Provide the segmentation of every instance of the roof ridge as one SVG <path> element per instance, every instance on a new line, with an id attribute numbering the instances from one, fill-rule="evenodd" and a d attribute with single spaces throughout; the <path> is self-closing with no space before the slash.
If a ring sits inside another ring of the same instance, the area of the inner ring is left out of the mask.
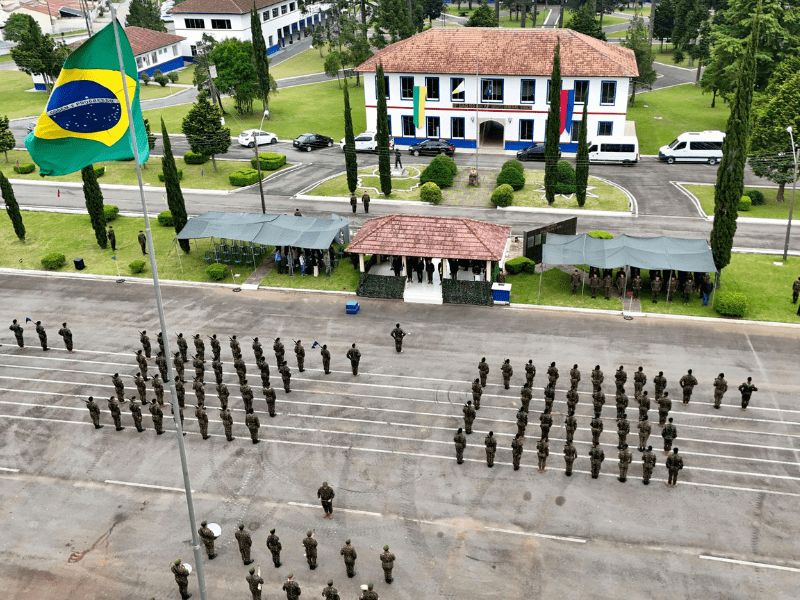
<path id="1" fill-rule="evenodd" d="M 487 252 L 491 252 L 491 250 L 485 243 L 480 236 L 477 231 L 473 228 L 472 223 L 476 223 L 478 222 L 468 218 L 460 218 L 464 224 L 478 241 L 487 251 Z"/>

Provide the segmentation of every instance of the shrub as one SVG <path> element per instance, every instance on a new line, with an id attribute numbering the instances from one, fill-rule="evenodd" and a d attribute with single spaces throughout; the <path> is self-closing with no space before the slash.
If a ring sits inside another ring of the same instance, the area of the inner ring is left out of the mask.
<path id="1" fill-rule="evenodd" d="M 13 167 L 13 172 L 21 174 L 27 174 L 31 173 L 36 169 L 36 165 L 32 163 L 21 163 Z"/>
<path id="2" fill-rule="evenodd" d="M 511 168 L 518 170 L 521 174 L 524 173 L 524 167 L 521 161 L 514 159 L 505 162 L 502 166 L 501 170 L 505 170 Z"/>
<path id="3" fill-rule="evenodd" d="M 721 314 L 730 316 L 741 317 L 745 315 L 747 308 L 747 298 L 744 294 L 736 292 L 721 291 L 716 293 L 714 308 Z"/>
<path id="4" fill-rule="evenodd" d="M 153 73 L 153 74 L 154 79 L 158 79 L 156 78 L 163 76 L 163 74 L 161 70 L 159 69 L 155 69 Z"/>
<path id="5" fill-rule="evenodd" d="M 179 75 L 177 72 L 173 71 L 174 72 L 171 72 L 166 75 L 171 82 L 176 84 L 179 80 Z"/>
<path id="6" fill-rule="evenodd" d="M 103 209 L 106 222 L 112 221 L 116 219 L 119 213 L 119 207 L 112 205 L 104 205 Z"/>
<path id="7" fill-rule="evenodd" d="M 170 210 L 165 210 L 158 215 L 158 221 L 160 225 L 166 227 L 170 227 L 174 226 L 174 220 L 172 214 Z"/>
<path id="8" fill-rule="evenodd" d="M 165 180 L 163 172 L 158 173 L 158 178 L 160 182 L 164 182 Z M 179 180 L 182 180 L 183 174 L 183 170 L 181 169 L 177 169 L 178 177 Z"/>
<path id="9" fill-rule="evenodd" d="M 757 206 L 766 204 L 766 200 L 764 194 L 760 190 L 754 189 L 745 192 L 744 195 L 750 198 L 753 206 Z"/>
<path id="10" fill-rule="evenodd" d="M 258 154 L 261 169 L 270 171 L 279 169 L 281 167 L 286 164 L 286 157 L 285 155 L 269 152 Z M 250 159 L 251 165 L 254 169 L 257 168 L 256 160 L 255 157 Z"/>
<path id="11" fill-rule="evenodd" d="M 146 264 L 144 260 L 139 259 L 131 262 L 128 266 L 132 274 L 136 274 L 141 273 L 145 270 Z"/>
<path id="12" fill-rule="evenodd" d="M 251 185 L 259 181 L 258 173 L 255 169 L 247 168 L 243 168 L 233 172 L 229 176 L 229 180 L 230 184 L 239 187 Z"/>
<path id="13" fill-rule="evenodd" d="M 41 259 L 41 263 L 44 268 L 52 270 L 56 270 L 62 268 L 66 263 L 66 258 L 64 254 L 54 252 L 48 254 Z"/>
<path id="14" fill-rule="evenodd" d="M 529 273 L 535 273 L 535 262 L 523 256 L 522 256 L 506 261 L 505 268 L 510 274 L 517 274 L 522 272 Z"/>
<path id="15" fill-rule="evenodd" d="M 203 164 L 208 161 L 209 157 L 201 153 L 197 153 L 190 151 L 184 154 L 184 160 L 186 164 Z"/>
<path id="16" fill-rule="evenodd" d="M 453 170 L 455 166 L 453 160 L 445 155 L 437 155 L 423 171 L 420 176 L 420 180 L 422 184 L 433 182 L 440 188 L 448 187 L 452 186 L 455 174 Z M 457 168 L 455 170 L 457 174 Z"/>
<path id="17" fill-rule="evenodd" d="M 557 164 L 557 168 L 555 188 L 555 193 L 558 194 L 567 195 L 574 194 L 576 190 L 576 174 L 574 169 L 568 161 L 561 160 Z"/>
<path id="18" fill-rule="evenodd" d="M 433 204 L 440 204 L 442 201 L 442 193 L 439 187 L 433 182 L 427 182 L 420 187 L 420 200 Z"/>
<path id="19" fill-rule="evenodd" d="M 592 231 L 587 234 L 592 237 L 599 239 L 613 239 L 613 235 L 607 232 L 599 230 Z"/>
<path id="20" fill-rule="evenodd" d="M 218 281 L 222 280 L 226 276 L 228 271 L 227 266 L 221 263 L 213 263 L 208 266 L 205 271 L 208 276 L 211 280 Z"/>
<path id="21" fill-rule="evenodd" d="M 497 185 L 507 184 L 511 186 L 514 191 L 517 191 L 523 188 L 525 184 L 524 174 L 516 169 L 512 167 L 501 170 L 497 177 Z"/>
<path id="22" fill-rule="evenodd" d="M 746 195 L 740 199 L 738 207 L 738 211 L 749 211 L 751 207 L 751 198 Z"/>
<path id="23" fill-rule="evenodd" d="M 141 79 L 145 86 L 148 86 L 151 79 L 151 78 L 148 73 L 144 72 L 141 76 Z"/>
<path id="24" fill-rule="evenodd" d="M 94 166 L 93 168 L 95 176 L 98 178 L 104 175 L 106 168 L 103 164 L 102 166 Z"/>
<path id="25" fill-rule="evenodd" d="M 511 206 L 513 199 L 513 188 L 507 184 L 502 184 L 493 191 L 491 198 L 492 203 L 499 207 Z"/>
<path id="26" fill-rule="evenodd" d="M 169 80 L 166 76 L 162 75 L 159 75 L 154 78 L 157 83 L 162 87 L 164 87 L 168 84 Z"/>

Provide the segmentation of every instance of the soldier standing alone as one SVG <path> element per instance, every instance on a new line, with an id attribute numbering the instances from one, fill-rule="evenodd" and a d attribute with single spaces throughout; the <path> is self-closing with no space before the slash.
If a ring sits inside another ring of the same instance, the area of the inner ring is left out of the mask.
<path id="1" fill-rule="evenodd" d="M 340 555 L 344 557 L 347 575 L 350 579 L 355 576 L 355 562 L 357 558 L 357 554 L 355 550 L 351 545 L 351 540 L 347 539 L 344 545 L 340 551 Z"/>
<path id="2" fill-rule="evenodd" d="M 73 353 L 73 338 L 72 334 L 70 330 L 67 326 L 66 322 L 62 324 L 62 328 L 58 330 L 58 334 L 63 338 L 68 353 Z"/>
<path id="3" fill-rule="evenodd" d="M 145 235 L 143 231 L 139 229 L 138 238 L 138 242 L 141 248 L 143 256 L 147 254 L 146 248 L 147 246 L 147 240 Z"/>
<path id="4" fill-rule="evenodd" d="M 347 351 L 346 357 L 350 360 L 351 364 L 352 372 L 354 376 L 358 376 L 358 371 L 361 355 L 360 351 L 356 348 L 356 344 L 353 343 L 350 350 Z"/>
<path id="5" fill-rule="evenodd" d="M 322 358 L 323 364 L 324 374 L 330 374 L 330 362 L 331 356 L 330 352 L 327 348 L 327 345 L 323 344 L 320 353 Z"/>
<path id="6" fill-rule="evenodd" d="M 299 372 L 304 372 L 304 365 L 305 351 L 302 345 L 301 340 L 297 340 L 294 350 L 296 356 L 298 367 Z"/>
<path id="7" fill-rule="evenodd" d="M 579 272 L 576 268 L 571 276 L 572 296 L 576 296 L 579 285 L 580 285 L 581 279 Z"/>
<path id="8" fill-rule="evenodd" d="M 402 353 L 402 347 L 403 339 L 406 334 L 401 327 L 399 323 L 397 323 L 395 329 L 393 329 L 390 335 L 394 338 L 396 351 L 398 353 Z"/>
<path id="9" fill-rule="evenodd" d="M 365 213 L 369 214 L 369 208 L 370 198 L 369 194 L 365 191 L 362 196 L 362 202 L 364 207 Z"/>
<path id="10" fill-rule="evenodd" d="M 800 296 L 800 276 L 794 283 L 793 281 L 792 292 L 792 300 L 793 304 L 796 304 L 798 300 L 798 296 Z"/>
<path id="11" fill-rule="evenodd" d="M 757 387 L 751 383 L 753 378 L 748 377 L 746 382 L 741 384 L 738 389 L 740 392 L 742 397 L 741 402 L 741 410 L 746 412 L 752 393 L 759 390 Z"/>
<path id="12" fill-rule="evenodd" d="M 491 430 L 485 440 L 486 454 L 487 466 L 491 468 L 493 465 L 497 444 L 492 432 Z"/>
<path id="13" fill-rule="evenodd" d="M 486 379 L 488 375 L 490 370 L 489 366 L 484 356 L 479 363 L 478 367 L 481 385 L 482 387 L 486 387 Z"/>
<path id="14" fill-rule="evenodd" d="M 318 490 L 318 497 L 321 501 L 324 512 L 324 518 L 332 519 L 332 501 L 335 496 L 334 490 L 328 486 L 327 482 L 323 482 L 322 486 Z"/>
<path id="15" fill-rule="evenodd" d="M 714 409 L 720 409 L 721 400 L 724 394 L 727 390 L 727 383 L 724 378 L 724 374 L 720 373 L 718 378 L 715 379 L 714 384 Z"/>
<path id="16" fill-rule="evenodd" d="M 235 531 L 235 537 L 237 541 L 244 566 L 255 562 L 250 557 L 250 553 L 252 544 L 252 540 L 250 534 L 244 530 L 244 524 L 239 524 L 237 533 Z M 251 574 L 255 570 L 251 569 Z M 263 580 L 259 583 L 263 584 Z"/>
<path id="17" fill-rule="evenodd" d="M 394 563 L 396 559 L 394 554 L 389 551 L 389 546 L 384 544 L 383 548 L 384 552 L 380 554 L 381 565 L 384 572 L 385 580 L 386 584 L 391 584 L 393 581 L 392 572 Z"/>
<path id="18" fill-rule="evenodd" d="M 192 596 L 192 594 L 188 592 L 188 581 L 189 571 L 182 563 L 180 559 L 176 559 L 172 565 L 171 570 L 175 578 L 177 584 L 179 588 L 179 592 L 182 600 L 186 600 Z"/>

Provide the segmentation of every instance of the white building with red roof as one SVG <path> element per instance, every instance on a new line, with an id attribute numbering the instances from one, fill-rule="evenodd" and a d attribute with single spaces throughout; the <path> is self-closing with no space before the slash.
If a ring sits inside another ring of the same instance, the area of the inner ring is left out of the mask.
<path id="1" fill-rule="evenodd" d="M 560 141 L 562 152 L 576 152 L 583 107 L 587 102 L 587 136 L 590 141 L 607 136 L 624 135 L 630 79 L 639 75 L 633 51 L 566 29 L 436 27 L 386 47 L 357 68 L 364 76 L 367 129 L 374 130 L 377 124 L 376 110 L 377 94 L 375 71 L 379 63 L 383 64 L 390 131 L 397 145 L 408 146 L 430 138 L 446 139 L 458 148 L 470 149 L 492 147 L 511 152 L 544 141 L 549 105 L 549 89 L 556 43 L 560 42 L 562 131 Z M 416 87 L 419 100 L 413 100 Z"/>

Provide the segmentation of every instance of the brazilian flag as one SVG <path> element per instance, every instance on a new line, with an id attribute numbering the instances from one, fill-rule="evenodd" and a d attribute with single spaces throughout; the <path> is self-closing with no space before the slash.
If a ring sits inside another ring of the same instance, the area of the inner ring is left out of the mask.
<path id="1" fill-rule="evenodd" d="M 66 59 L 44 111 L 39 117 L 34 131 L 25 137 L 25 144 L 42 175 L 56 176 L 72 173 L 96 162 L 134 158 L 121 72 L 112 22 L 84 43 Z M 144 163 L 149 157 L 149 148 L 139 102 L 138 72 L 132 50 L 122 27 L 118 26 L 118 30 L 140 161 Z"/>

